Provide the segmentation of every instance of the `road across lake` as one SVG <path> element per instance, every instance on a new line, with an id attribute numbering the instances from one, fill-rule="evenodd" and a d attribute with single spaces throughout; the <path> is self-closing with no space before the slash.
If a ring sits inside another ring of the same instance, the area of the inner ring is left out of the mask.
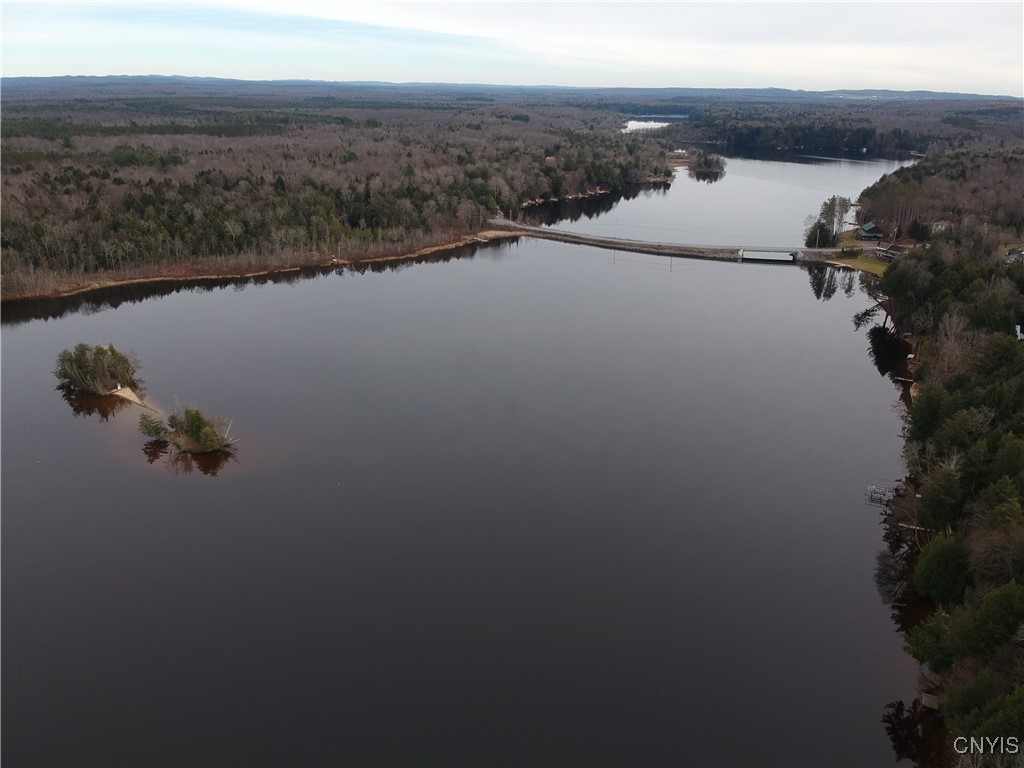
<path id="1" fill-rule="evenodd" d="M 793 253 L 793 261 L 820 261 L 832 254 L 839 253 L 842 249 L 806 249 L 801 246 L 769 246 L 707 245 L 662 243 L 631 239 L 593 236 L 516 223 L 500 218 L 493 218 L 490 222 L 493 226 L 520 231 L 529 236 L 573 244 L 585 245 L 607 249 L 646 253 L 656 255 L 734 261 L 743 261 L 745 252 L 778 253 Z"/>

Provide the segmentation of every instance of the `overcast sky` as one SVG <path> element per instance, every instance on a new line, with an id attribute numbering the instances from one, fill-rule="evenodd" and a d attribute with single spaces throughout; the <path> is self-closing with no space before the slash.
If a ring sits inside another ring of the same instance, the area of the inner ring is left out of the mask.
<path id="1" fill-rule="evenodd" d="M 207 76 L 247 79 L 294 79 L 660 87 L 775 87 L 810 90 L 880 88 L 1024 96 L 1024 2 L 889 2 L 885 3 L 669 2 L 326 2 L 314 0 L 267 0 L 194 3 L 94 2 L 2 2 L 2 67 L 4 76 L 147 74 Z"/>

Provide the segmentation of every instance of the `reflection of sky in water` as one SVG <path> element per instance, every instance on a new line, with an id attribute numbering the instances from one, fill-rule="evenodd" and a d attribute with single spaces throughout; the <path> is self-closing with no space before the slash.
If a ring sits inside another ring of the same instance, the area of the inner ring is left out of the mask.
<path id="1" fill-rule="evenodd" d="M 19 662 L 5 666 L 4 757 L 32 753 L 41 763 L 109 763 L 109 722 L 119 722 L 118 756 L 129 763 L 211 763 L 258 764 L 396 763 L 602 763 L 615 754 L 625 764 L 830 764 L 840 740 L 851 763 L 881 765 L 891 756 L 879 719 L 885 702 L 912 694 L 918 668 L 904 654 L 870 576 L 881 539 L 876 516 L 862 506 L 865 478 L 898 476 L 901 440 L 892 384 L 878 375 L 849 319 L 869 301 L 838 289 L 827 302 L 828 274 L 787 267 L 676 260 L 525 239 L 480 258 L 234 290 L 177 293 L 90 314 L 3 326 L 4 651 Z M 138 433 L 136 409 L 78 419 L 52 386 L 55 356 L 80 340 L 136 350 L 152 401 L 194 400 L 209 414 L 232 418 L 243 454 L 212 478 L 196 465 L 172 465 Z M 736 703 L 752 713 L 736 739 Z M 190 739 L 165 739 L 168 720 Z M 266 739 L 252 739 L 254 724 L 266 722 Z M 665 195 L 636 197 L 657 206 Z"/>
<path id="2" fill-rule="evenodd" d="M 633 201 L 623 201 L 597 219 L 558 223 L 554 228 L 593 235 L 697 245 L 798 247 L 802 245 L 806 217 L 817 214 L 823 201 L 835 194 L 855 199 L 882 175 L 907 163 L 902 161 L 868 161 L 826 160 L 804 163 L 728 158 L 724 178 L 712 184 L 689 178 L 681 168 L 667 193 Z"/>

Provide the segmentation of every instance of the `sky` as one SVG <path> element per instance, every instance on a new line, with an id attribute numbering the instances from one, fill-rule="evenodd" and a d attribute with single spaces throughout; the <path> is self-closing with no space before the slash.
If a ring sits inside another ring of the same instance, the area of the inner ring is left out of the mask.
<path id="1" fill-rule="evenodd" d="M 1024 96 L 1024 0 L 1005 2 L 599 2 L 463 2 L 276 0 L 193 2 L 62 2 L 2 0 L 0 70 L 3 76 L 106 75 L 185 75 L 260 80 L 297 79 L 340 81 L 434 82 L 582 86 L 919 90 Z"/>

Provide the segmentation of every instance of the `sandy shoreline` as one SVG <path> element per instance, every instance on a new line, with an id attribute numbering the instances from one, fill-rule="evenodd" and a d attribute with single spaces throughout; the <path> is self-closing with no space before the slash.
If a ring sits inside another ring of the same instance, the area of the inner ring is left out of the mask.
<path id="1" fill-rule="evenodd" d="M 424 256 L 473 244 L 520 237 L 521 233 L 503 230 L 485 230 L 448 242 L 422 248 L 407 253 L 369 257 L 358 259 L 331 259 L 271 268 L 240 271 L 229 269 L 198 274 L 168 274 L 118 279 L 93 280 L 87 283 L 56 292 L 6 297 L 0 297 L 0 302 L 14 302 L 64 298 L 110 287 L 162 283 L 178 283 L 210 280 L 243 279 L 296 272 L 305 269 L 411 260 Z"/>
<path id="2" fill-rule="evenodd" d="M 144 402 L 139 396 L 136 391 L 129 387 L 121 387 L 108 393 L 111 396 L 119 397 L 146 409 L 156 413 L 160 413 L 159 409 Z"/>

